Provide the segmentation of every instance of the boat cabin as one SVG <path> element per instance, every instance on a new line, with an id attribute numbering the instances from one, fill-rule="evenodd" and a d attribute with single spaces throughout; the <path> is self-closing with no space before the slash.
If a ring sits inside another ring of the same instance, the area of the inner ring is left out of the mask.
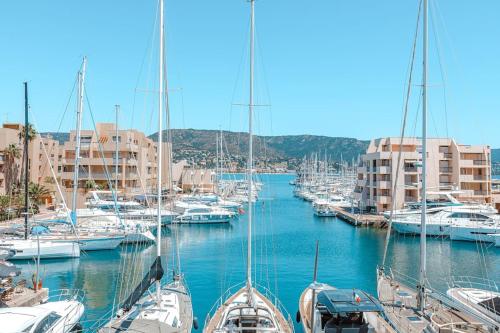
<path id="1" fill-rule="evenodd" d="M 378 301 L 368 294 L 361 290 L 355 289 L 336 289 L 334 290 L 323 290 L 317 295 L 316 304 L 316 308 L 321 317 L 321 330 L 326 333 L 362 333 L 375 332 L 375 328 L 369 324 L 367 313 L 378 314 L 383 312 L 383 308 Z"/>

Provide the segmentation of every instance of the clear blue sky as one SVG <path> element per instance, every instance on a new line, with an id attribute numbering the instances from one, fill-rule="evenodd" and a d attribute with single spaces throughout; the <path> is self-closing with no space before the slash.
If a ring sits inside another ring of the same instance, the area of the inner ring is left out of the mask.
<path id="1" fill-rule="evenodd" d="M 259 0 L 256 4 L 258 50 L 257 81 L 258 102 L 273 106 L 259 108 L 256 125 L 261 134 L 316 134 L 366 139 L 399 134 L 406 77 L 416 19 L 417 0 L 358 1 L 317 0 L 313 1 Z M 83 55 L 88 55 L 87 86 L 89 99 L 97 121 L 113 121 L 113 105 L 120 104 L 123 110 L 120 120 L 123 127 L 136 127 L 148 133 L 155 131 L 153 93 L 144 91 L 154 88 L 156 59 L 154 46 L 156 37 L 152 38 L 157 2 L 153 0 L 17 1 L 3 2 L 0 12 L 0 116 L 2 120 L 22 121 L 23 102 L 22 81 L 30 81 L 30 103 L 40 131 L 56 131 Z M 169 83 L 171 91 L 173 127 L 182 127 L 242 130 L 246 128 L 245 109 L 231 104 L 245 103 L 247 72 L 245 62 L 247 49 L 249 4 L 243 0 L 166 0 Z M 489 144 L 500 148 L 499 120 L 500 110 L 500 2 L 496 0 L 474 1 L 432 0 L 433 24 L 431 28 L 430 120 L 429 129 L 432 136 L 450 135 L 465 143 Z M 74 126 L 74 101 L 72 101 L 61 130 L 68 130 Z M 414 100 L 409 123 L 409 133 L 417 133 L 416 104 Z M 446 77 L 443 81 L 438 60 L 438 48 Z M 416 81 L 413 87 L 415 94 L 418 89 Z M 90 124 L 87 112 L 86 128 Z"/>

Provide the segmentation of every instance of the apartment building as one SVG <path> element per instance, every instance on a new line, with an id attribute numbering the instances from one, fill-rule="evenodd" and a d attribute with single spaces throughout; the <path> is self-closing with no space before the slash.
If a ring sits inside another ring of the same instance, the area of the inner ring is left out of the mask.
<path id="1" fill-rule="evenodd" d="M 379 213 L 391 209 L 393 199 L 397 210 L 404 207 L 405 203 L 419 201 L 421 197 L 422 159 L 422 144 L 419 138 L 404 138 L 401 143 L 401 138 L 393 137 L 372 140 L 358 167 L 358 178 L 354 195 L 361 209 Z M 462 201 L 470 201 L 486 203 L 492 203 L 491 172 L 491 154 L 490 147 L 481 145 L 475 146 L 458 144 L 453 138 L 432 138 L 427 141 L 427 192 L 449 191 L 453 190 L 455 197 Z M 401 162 L 398 169 L 398 159 L 401 150 Z M 396 172 L 398 176 L 396 185 Z"/>

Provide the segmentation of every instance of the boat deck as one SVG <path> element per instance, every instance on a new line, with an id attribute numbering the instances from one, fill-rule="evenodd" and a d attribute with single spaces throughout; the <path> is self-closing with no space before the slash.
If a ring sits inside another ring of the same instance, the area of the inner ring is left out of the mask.
<path id="1" fill-rule="evenodd" d="M 383 306 L 388 319 L 393 323 L 400 332 L 423 332 L 428 326 L 432 326 L 437 332 L 489 332 L 487 328 L 481 323 L 473 319 L 472 317 L 457 310 L 449 308 L 439 301 L 431 297 L 427 297 L 427 301 L 426 308 L 423 315 L 417 308 L 417 296 L 416 292 L 406 286 L 395 281 L 387 276 L 380 276 L 378 280 L 378 293 L 379 299 Z"/>
<path id="2" fill-rule="evenodd" d="M 209 333 L 217 331 L 223 318 L 224 314 L 231 303 L 233 303 L 237 298 L 242 296 L 242 294 L 246 292 L 247 289 L 246 286 L 239 290 L 225 301 L 217 310 L 203 331 L 205 333 Z M 274 304 L 270 301 L 258 291 L 254 288 L 255 295 L 261 299 L 274 312 L 280 328 L 277 332 L 284 333 L 293 333 L 293 329 L 288 322 Z M 258 332 L 257 328 L 255 331 Z"/>

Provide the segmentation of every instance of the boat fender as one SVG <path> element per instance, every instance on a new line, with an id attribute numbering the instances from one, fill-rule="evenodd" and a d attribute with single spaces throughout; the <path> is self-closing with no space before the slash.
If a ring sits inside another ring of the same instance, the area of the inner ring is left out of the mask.
<path id="1" fill-rule="evenodd" d="M 301 322 L 301 316 L 300 311 L 297 311 L 296 316 L 296 322 L 299 323 Z"/>
<path id="2" fill-rule="evenodd" d="M 194 317 L 193 320 L 193 327 L 196 331 L 198 329 L 199 325 L 198 326 L 198 321 L 197 317 Z"/>

